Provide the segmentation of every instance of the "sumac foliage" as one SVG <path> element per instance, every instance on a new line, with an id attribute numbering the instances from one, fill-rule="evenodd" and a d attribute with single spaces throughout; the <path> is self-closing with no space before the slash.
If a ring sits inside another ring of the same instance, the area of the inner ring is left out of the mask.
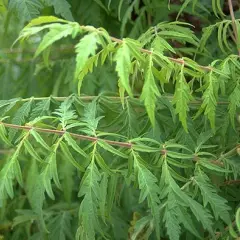
<path id="1" fill-rule="evenodd" d="M 129 240 L 180 239 L 238 239 L 240 228 L 240 187 L 240 145 L 239 141 L 240 121 L 240 65 L 239 61 L 240 47 L 240 13 L 237 1 L 203 0 L 168 1 L 164 0 L 134 0 L 130 1 L 116 0 L 0 0 L 0 158 L 0 239 L 62 240 L 69 239 L 85 240 L 104 239 Z"/>

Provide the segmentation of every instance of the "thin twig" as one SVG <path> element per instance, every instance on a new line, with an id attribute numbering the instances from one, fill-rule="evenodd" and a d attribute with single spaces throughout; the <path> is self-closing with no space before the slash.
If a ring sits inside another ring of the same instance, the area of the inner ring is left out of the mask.
<path id="1" fill-rule="evenodd" d="M 7 54 L 17 53 L 21 53 L 24 52 L 20 49 L 4 49 L 1 51 Z M 186 62 L 182 59 L 179 59 L 171 57 L 168 57 L 169 60 L 178 64 L 184 65 L 185 63 Z M 117 43 L 120 44 L 124 41 L 123 40 L 115 37 L 110 36 L 110 38 L 112 41 Z M 65 51 L 70 49 L 74 49 L 74 47 L 72 46 L 63 46 L 65 47 L 61 47 L 57 50 L 61 51 Z M 198 65 L 199 67 L 200 68 L 207 71 L 211 71 L 212 69 L 212 67 L 208 66 Z M 154 54 L 155 53 L 147 49 L 141 48 L 140 51 L 144 53 L 150 54 Z M 89 31 L 93 31 L 93 28 L 90 28 L 86 26 L 80 26 L 81 28 L 86 30 Z M 35 52 L 35 50 L 36 49 L 32 49 L 34 48 L 26 50 L 26 51 L 32 53 L 30 52 Z M 25 59 L 28 61 L 34 60 L 32 59 Z M 1 61 L 4 63 L 5 63 L 5 61 Z"/>
<path id="2" fill-rule="evenodd" d="M 235 179 L 237 180 L 230 180 L 223 182 L 222 186 L 223 185 L 229 185 L 240 184 L 240 179 Z"/>
<path id="3" fill-rule="evenodd" d="M 216 239 L 219 239 L 223 234 L 229 230 L 230 226 L 229 225 L 225 227 L 223 232 L 217 232 L 215 233 L 216 237 Z M 233 227 L 234 225 L 235 227 L 236 222 L 234 221 L 231 223 Z"/>
<path id="4" fill-rule="evenodd" d="M 0 154 L 10 154 L 15 150 L 12 149 L 0 149 Z"/>
<path id="5" fill-rule="evenodd" d="M 68 132 L 61 130 L 49 129 L 36 127 L 30 126 L 24 125 L 26 126 L 12 124 L 8 123 L 3 123 L 5 122 L 0 121 L 0 125 L 1 124 L 8 128 L 20 129 L 28 131 L 33 130 L 37 131 L 38 132 L 48 133 L 52 134 L 63 135 L 66 133 L 68 133 L 73 137 L 77 139 L 91 141 L 91 142 L 95 142 L 99 140 L 103 141 L 111 145 L 115 145 L 116 146 L 130 149 L 130 148 L 134 147 L 135 144 L 128 142 L 123 142 L 110 140 L 98 138 L 99 137 L 94 137 L 85 135 Z M 210 160 L 210 162 L 216 165 L 223 167 L 224 165 L 222 161 L 221 162 L 222 157 L 218 158 L 220 159 L 214 160 Z M 234 148 L 222 156 L 226 156 L 224 157 L 230 156 L 229 154 L 231 153 L 231 157 L 232 156 L 235 150 L 235 154 L 236 152 L 237 147 Z M 160 151 L 163 154 L 167 154 L 166 150 L 162 152 Z M 195 156 L 193 156 L 193 160 L 195 160 Z"/>
<path id="6" fill-rule="evenodd" d="M 53 134 L 62 135 L 66 133 L 66 131 L 62 130 L 57 130 L 42 128 L 29 126 L 25 125 L 26 126 L 12 124 L 6 123 L 0 121 L 0 124 L 4 125 L 4 126 L 9 128 L 20 129 L 28 131 L 32 130 L 32 129 L 38 132 L 49 133 Z M 95 142 L 99 140 L 105 141 L 107 143 L 111 145 L 115 145 L 121 147 L 130 148 L 134 145 L 132 143 L 115 141 L 103 139 L 100 139 L 96 137 L 92 137 L 90 136 L 73 133 L 67 132 L 73 137 L 82 140 L 86 140 L 88 141 Z"/>
<path id="7" fill-rule="evenodd" d="M 182 59 L 180 59 L 169 57 L 167 57 L 169 60 L 178 64 L 184 65 L 185 63 L 186 62 Z M 123 43 L 123 40 L 115 37 L 110 36 L 110 39 L 114 42 L 115 42 L 119 44 Z M 211 71 L 212 69 L 212 67 L 208 66 L 198 65 L 199 67 L 200 68 L 207 71 Z M 155 53 L 147 49 L 141 48 L 140 51 L 144 53 L 150 54 L 154 54 Z M 89 27 L 81 26 L 81 28 L 86 28 L 84 29 L 89 30 L 91 31 L 92 29 L 87 28 Z"/>
<path id="8" fill-rule="evenodd" d="M 50 97 L 38 97 L 34 98 L 33 97 L 29 98 L 21 99 L 20 101 L 24 102 L 31 101 L 40 101 L 49 99 Z M 75 96 L 79 99 L 84 101 L 88 101 L 92 100 L 97 97 L 100 97 L 98 96 Z M 106 99 L 121 101 L 121 98 L 118 96 L 104 96 L 104 95 L 102 96 L 108 98 Z M 52 100 L 53 99 L 57 101 L 63 101 L 67 99 L 69 97 L 57 97 L 51 96 Z M 191 101 L 190 104 L 195 105 L 197 105 L 202 104 L 202 100 L 193 100 L 195 101 Z M 218 101 L 217 104 L 220 105 L 228 105 L 229 103 L 229 101 Z M 166 98 L 170 101 L 172 101 L 173 100 L 173 96 L 169 96 L 163 95 L 160 97 Z M 140 97 L 137 95 L 136 95 L 132 98 L 137 99 Z M 125 99 L 128 99 L 129 97 L 130 96 L 126 96 Z"/>
<path id="9" fill-rule="evenodd" d="M 0 52 L 4 53 L 5 54 L 11 54 L 28 53 L 35 53 L 36 49 L 37 48 L 3 48 L 5 49 L 1 49 Z M 61 45 L 61 46 L 57 48 L 58 47 L 56 47 L 51 50 L 56 51 L 63 51 L 74 50 L 74 46 L 72 45 Z"/>
<path id="10" fill-rule="evenodd" d="M 238 42 L 239 38 L 238 40 L 238 34 L 236 22 L 233 9 L 232 0 L 228 0 L 228 4 L 231 17 L 232 21 L 232 25 L 235 38 L 237 46 L 238 54 L 240 57 L 240 49 L 238 45 L 239 41 Z"/>

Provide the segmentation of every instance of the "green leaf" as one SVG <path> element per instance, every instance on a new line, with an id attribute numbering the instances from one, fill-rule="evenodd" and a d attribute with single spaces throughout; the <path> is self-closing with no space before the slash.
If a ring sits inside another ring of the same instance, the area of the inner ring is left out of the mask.
<path id="1" fill-rule="evenodd" d="M 48 33 L 44 36 L 35 53 L 34 57 L 36 57 L 41 53 L 47 48 L 55 42 L 68 36 L 71 35 L 74 29 L 75 25 L 73 24 L 64 24 L 57 23 L 53 24 Z"/>
<path id="2" fill-rule="evenodd" d="M 72 216 L 70 212 L 64 211 L 63 212 L 59 212 L 56 216 L 50 218 L 50 220 L 47 225 L 49 229 L 51 229 L 50 233 L 48 236 L 49 240 L 53 240 L 57 239 L 62 240 L 73 239 L 74 237 L 71 230 L 72 225 L 71 227 Z"/>
<path id="3" fill-rule="evenodd" d="M 210 180 L 207 175 L 202 172 L 199 172 L 194 178 L 194 182 L 196 183 L 200 190 L 203 198 L 204 206 L 205 208 L 209 202 L 216 220 L 220 217 L 226 224 L 230 224 L 231 220 L 229 212 L 231 209 L 227 204 L 227 200 L 217 194 L 217 190 L 214 187 L 210 182 Z"/>
<path id="4" fill-rule="evenodd" d="M 84 166 L 83 168 L 74 158 L 68 148 L 64 142 L 61 142 L 60 145 L 63 155 L 66 159 L 67 160 L 80 171 L 83 172 L 85 172 Z"/>
<path id="5" fill-rule="evenodd" d="M 25 26 L 25 28 L 29 28 L 31 27 L 40 25 L 48 23 L 52 23 L 59 22 L 66 23 L 68 22 L 64 20 L 56 17 L 54 16 L 40 16 L 40 17 L 33 19 Z"/>
<path id="6" fill-rule="evenodd" d="M 152 70 L 153 63 L 152 60 L 152 55 L 150 54 L 147 58 L 147 64 L 144 76 L 145 78 L 144 85 L 142 91 L 142 95 L 141 93 L 140 99 L 144 101 L 144 104 L 146 108 L 149 118 L 153 126 L 155 126 L 155 116 L 156 100 L 160 95 L 160 93 L 155 82 L 155 81 Z"/>
<path id="7" fill-rule="evenodd" d="M 107 198 L 107 207 L 106 205 L 107 216 L 110 216 L 112 211 L 112 209 L 114 205 L 114 203 L 116 199 L 116 195 L 118 183 L 119 175 L 116 173 L 109 176 L 109 178 L 110 178 L 108 182 Z"/>
<path id="8" fill-rule="evenodd" d="M 14 152 L 10 159 L 8 159 L 7 163 L 3 166 L 0 172 L 0 194 L 1 198 L 6 198 L 6 194 L 11 198 L 15 197 L 14 196 L 13 183 L 14 179 L 17 179 L 19 184 L 22 186 L 23 184 L 21 169 L 18 161 L 19 153 L 21 146 L 21 142 L 18 146 L 17 150 Z"/>
<path id="9" fill-rule="evenodd" d="M 182 212 L 186 212 L 187 216 L 187 211 L 182 209 L 190 208 L 192 214 L 202 225 L 206 229 L 213 235 L 212 222 L 212 218 L 208 210 L 203 207 L 203 206 L 193 199 L 187 194 L 182 191 L 182 190 L 174 180 L 171 175 L 169 168 L 165 160 L 162 166 L 162 173 L 160 181 L 160 186 L 162 194 L 161 197 L 165 197 L 164 192 L 172 201 L 169 207 L 171 208 L 175 208 L 173 215 L 169 215 L 169 220 L 174 222 L 176 217 L 178 218 L 178 222 L 180 223 L 182 222 L 181 215 Z M 194 235 L 199 236 L 194 226 L 184 220 L 183 223 Z M 168 233 L 170 234 L 174 234 L 175 237 L 179 236 L 179 232 L 178 223 L 173 226 L 175 230 L 175 233 Z M 169 203 L 167 200 L 167 204 Z M 175 223 L 170 223 L 173 224 Z"/>
<path id="10" fill-rule="evenodd" d="M 65 129 L 67 125 L 68 125 L 70 121 L 75 119 L 77 118 L 76 111 L 72 109 L 72 107 L 74 99 L 70 96 L 62 102 L 59 108 L 52 113 L 58 116 L 58 120 L 62 123 L 61 124 L 62 129 Z"/>
<path id="11" fill-rule="evenodd" d="M 106 210 L 107 206 L 106 207 L 107 199 L 107 194 L 108 196 L 107 192 L 109 176 L 108 173 L 104 172 L 102 175 L 102 177 L 100 185 L 101 193 L 100 198 L 100 202 L 99 206 L 102 218 L 105 223 L 106 216 L 105 218 L 106 214 Z"/>
<path id="12" fill-rule="evenodd" d="M 16 112 L 12 120 L 12 124 L 19 125 L 23 124 L 26 120 L 27 116 L 28 117 L 31 110 L 32 105 L 32 101 L 27 101 L 29 102 L 25 102 Z M 11 128 L 9 131 L 9 136 L 10 140 L 13 140 L 17 132 L 17 129 L 15 129 Z"/>
<path id="13" fill-rule="evenodd" d="M 9 10 L 13 10 L 16 11 L 19 17 L 20 18 L 28 21 L 40 15 L 40 11 L 43 7 L 42 2 L 38 0 L 12 0 L 10 1 L 9 2 Z"/>
<path id="14" fill-rule="evenodd" d="M 112 172 L 110 168 L 105 162 L 101 155 L 98 153 L 96 153 L 95 156 L 95 158 L 99 166 L 102 170 L 110 175 L 112 174 Z"/>
<path id="15" fill-rule="evenodd" d="M 152 46 L 154 50 L 155 51 L 161 54 L 165 51 L 167 51 L 165 50 L 169 51 L 173 53 L 176 53 L 174 49 L 172 47 L 167 41 L 162 38 L 158 36 L 156 36 L 152 44 Z"/>
<path id="16" fill-rule="evenodd" d="M 229 97 L 229 101 L 230 103 L 228 108 L 229 112 L 229 116 L 231 121 L 232 126 L 235 127 L 236 113 L 237 108 L 240 106 L 240 84 L 238 81 L 234 89 L 230 95 Z"/>
<path id="17" fill-rule="evenodd" d="M 44 148 L 49 151 L 51 151 L 51 149 L 43 139 L 39 133 L 33 129 L 32 130 L 31 128 L 30 133 L 40 145 Z"/>
<path id="18" fill-rule="evenodd" d="M 185 33 L 174 31 L 166 30 L 168 31 L 161 31 L 157 34 L 160 36 L 162 36 L 166 38 L 175 38 L 181 40 L 188 41 L 188 42 L 193 44 L 197 46 L 198 44 L 193 38 L 192 34 L 190 35 L 185 34 Z"/>
<path id="19" fill-rule="evenodd" d="M 111 145 L 107 143 L 103 140 L 98 140 L 97 143 L 99 146 L 108 151 L 123 158 L 127 158 L 129 157 L 125 154 L 121 152 L 115 148 L 111 146 Z"/>
<path id="20" fill-rule="evenodd" d="M 75 47 L 77 55 L 76 58 L 76 64 L 75 77 L 77 80 L 79 76 L 85 65 L 86 64 L 89 57 L 89 56 L 94 55 L 97 49 L 97 44 L 99 40 L 96 32 L 92 32 L 92 33 L 85 35 L 79 42 Z M 78 90 L 80 93 L 80 88 Z"/>
<path id="21" fill-rule="evenodd" d="M 184 2 L 181 7 L 179 11 L 178 10 L 178 14 L 176 18 L 177 21 L 179 17 L 184 10 L 186 7 L 187 9 L 188 4 L 193 0 L 188 0 L 184 1 Z"/>
<path id="22" fill-rule="evenodd" d="M 159 225 L 160 221 L 160 215 L 159 210 L 160 198 L 157 196 L 160 194 L 160 190 L 157 184 L 158 181 L 156 177 L 144 166 L 139 162 L 137 155 L 133 154 L 134 160 L 134 169 L 137 175 L 140 192 L 139 203 L 141 203 L 145 200 L 147 199 L 148 201 L 148 205 L 151 209 L 151 213 L 153 217 L 154 221 L 154 226 L 156 230 L 157 239 L 160 239 L 160 229 Z"/>
<path id="23" fill-rule="evenodd" d="M 215 127 L 215 112 L 217 104 L 218 91 L 219 87 L 219 81 L 210 71 L 210 73 L 205 75 L 205 85 L 206 89 L 202 96 L 203 100 L 203 102 L 200 109 L 199 110 L 200 113 L 201 109 L 205 109 L 205 110 L 204 114 L 207 115 L 211 125 L 211 127 L 214 131 Z"/>
<path id="24" fill-rule="evenodd" d="M 45 223 L 43 216 L 43 205 L 45 198 L 44 193 L 44 189 L 39 173 L 37 164 L 35 160 L 33 159 L 29 165 L 27 177 L 26 182 L 26 186 L 25 188 L 27 197 L 31 207 L 36 214 L 37 212 L 38 218 L 38 220 L 40 224 L 41 230 L 45 231 L 43 232 L 48 232 Z"/>
<path id="25" fill-rule="evenodd" d="M 182 159 L 192 159 L 193 157 L 192 153 L 191 155 L 177 152 L 175 152 L 167 150 L 167 155 L 173 158 Z"/>
<path id="26" fill-rule="evenodd" d="M 99 222 L 98 215 L 99 199 L 101 195 L 100 183 L 101 177 L 100 173 L 98 169 L 93 160 L 92 160 L 87 169 L 85 173 L 83 178 L 78 196 L 83 198 L 79 210 L 79 214 L 80 228 L 82 232 L 81 235 L 85 237 L 81 239 L 95 239 L 95 237 L 96 231 L 101 232 L 100 224 Z"/>
<path id="27" fill-rule="evenodd" d="M 7 133 L 5 128 L 3 124 L 0 124 L 0 138 L 3 142 L 9 146 L 13 145 L 11 143 L 6 136 L 7 136 Z"/>
<path id="28" fill-rule="evenodd" d="M 190 88 L 186 80 L 182 70 L 181 70 L 177 77 L 176 81 L 175 94 L 174 92 L 173 104 L 176 105 L 176 114 L 180 115 L 179 116 L 180 121 L 181 121 L 185 131 L 188 131 L 187 124 L 187 113 L 189 110 L 188 104 L 193 98 L 190 92 Z"/>
<path id="29" fill-rule="evenodd" d="M 131 51 L 128 45 L 126 40 L 123 39 L 123 40 L 115 55 L 114 59 L 116 62 L 116 70 L 118 74 L 121 84 L 129 95 L 132 96 L 132 91 L 130 87 L 129 81 L 129 77 L 131 72 Z"/>
<path id="30" fill-rule="evenodd" d="M 142 44 L 138 41 L 128 38 L 125 38 L 124 40 L 130 51 L 132 55 L 133 56 L 138 60 L 144 62 L 145 60 L 141 52 L 142 46 Z"/>
<path id="31" fill-rule="evenodd" d="M 64 136 L 64 138 L 69 146 L 70 146 L 77 152 L 81 155 L 86 158 L 88 158 L 88 155 L 80 148 L 76 142 L 71 136 L 69 133 L 65 133 Z"/>
<path id="32" fill-rule="evenodd" d="M 186 164 L 186 163 L 182 161 L 178 161 L 169 157 L 167 157 L 167 162 L 170 164 L 179 168 L 190 168 L 194 166 L 190 164 Z"/>
<path id="33" fill-rule="evenodd" d="M 200 43 L 200 51 L 204 51 L 203 50 L 205 46 L 207 41 L 212 33 L 214 29 L 214 26 L 210 25 L 212 26 L 207 27 L 203 29 L 203 33 Z"/>
<path id="34" fill-rule="evenodd" d="M 61 185 L 58 176 L 56 158 L 56 153 L 54 149 L 47 158 L 46 161 L 47 164 L 44 167 L 40 175 L 41 175 L 41 179 L 43 183 L 43 185 L 49 197 L 53 200 L 55 199 L 52 188 L 51 182 L 52 178 L 54 182 L 59 189 L 61 189 Z M 53 145 L 53 149 L 57 145 Z"/>
<path id="35" fill-rule="evenodd" d="M 240 208 L 238 208 L 236 214 L 236 223 L 238 231 L 239 233 L 240 231 Z"/>
<path id="36" fill-rule="evenodd" d="M 0 108 L 4 107 L 8 105 L 10 105 L 14 103 L 14 104 L 21 100 L 21 98 L 12 98 L 14 99 L 6 100 L 0 100 Z"/>
<path id="37" fill-rule="evenodd" d="M 202 159 L 198 161 L 199 164 L 204 167 L 210 170 L 222 173 L 232 172 L 228 170 L 215 164 L 210 161 Z"/>
<path id="38" fill-rule="evenodd" d="M 35 118 L 48 115 L 49 113 L 51 101 L 51 98 L 48 98 L 48 99 L 38 102 L 31 113 L 30 117 L 31 119 L 35 119 Z"/>
<path id="39" fill-rule="evenodd" d="M 219 46 L 222 52 L 226 54 L 226 52 L 224 48 L 223 43 L 224 43 L 223 38 L 226 38 L 226 36 L 223 36 L 223 32 L 224 22 L 221 22 L 219 26 L 218 27 L 218 40 Z"/>
<path id="40" fill-rule="evenodd" d="M 167 204 L 164 216 L 164 220 L 167 230 L 167 234 L 168 234 L 170 239 L 173 240 L 179 240 L 181 232 L 180 223 L 180 221 L 178 217 L 178 210 L 175 201 L 176 201 L 176 197 L 172 191 L 168 194 Z"/>
<path id="41" fill-rule="evenodd" d="M 68 0 L 42 0 L 49 6 L 53 6 L 56 14 L 59 15 L 60 15 L 64 18 L 70 21 L 72 21 L 74 20 L 70 9 L 71 7 L 71 5 L 66 1 Z"/>
<path id="42" fill-rule="evenodd" d="M 15 217 L 14 216 L 13 223 L 12 228 L 13 226 L 13 228 L 19 225 L 24 223 L 27 224 L 27 223 L 32 221 L 36 221 L 38 217 L 37 214 L 30 210 L 17 210 L 15 211 L 19 214 Z"/>
<path id="43" fill-rule="evenodd" d="M 25 140 L 24 143 L 24 145 L 28 153 L 35 159 L 42 163 L 43 163 L 43 161 L 36 151 L 28 140 Z"/>

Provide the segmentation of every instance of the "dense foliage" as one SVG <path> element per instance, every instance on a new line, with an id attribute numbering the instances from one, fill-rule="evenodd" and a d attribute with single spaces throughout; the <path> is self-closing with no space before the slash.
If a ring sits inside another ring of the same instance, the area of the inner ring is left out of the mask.
<path id="1" fill-rule="evenodd" d="M 239 141 L 240 125 L 240 16 L 239 3 L 232 0 L 188 0 L 180 1 L 152 0 L 0 0 L 0 99 L 0 239 L 48 239 L 53 240 L 77 239 L 86 240 L 103 239 L 130 240 L 159 239 L 238 239 L 240 230 L 240 145 Z"/>

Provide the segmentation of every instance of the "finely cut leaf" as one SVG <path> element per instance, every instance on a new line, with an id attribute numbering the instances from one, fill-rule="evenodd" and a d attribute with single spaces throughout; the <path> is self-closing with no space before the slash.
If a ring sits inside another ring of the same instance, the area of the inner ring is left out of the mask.
<path id="1" fill-rule="evenodd" d="M 99 140 L 98 139 L 97 144 L 106 150 L 113 153 L 114 154 L 119 156 L 123 158 L 127 158 L 129 157 L 125 154 L 121 152 L 104 141 L 103 140 Z"/>
<path id="2" fill-rule="evenodd" d="M 37 142 L 41 144 L 42 147 L 49 151 L 51 150 L 51 149 L 43 139 L 39 133 L 32 129 L 31 131 L 30 129 L 30 134 L 34 137 Z"/>
<path id="3" fill-rule="evenodd" d="M 40 12 L 40 11 L 43 7 L 43 5 L 41 1 L 37 0 L 13 0 L 9 1 L 9 8 L 10 10 L 14 10 L 18 13 L 19 17 L 20 18 L 28 21 L 29 20 L 38 16 L 39 16 Z"/>
<path id="4" fill-rule="evenodd" d="M 40 16 L 40 17 L 33 19 L 25 26 L 25 28 L 29 28 L 31 27 L 40 25 L 48 23 L 61 22 L 66 23 L 68 22 L 64 20 L 53 16 Z"/>
<path id="5" fill-rule="evenodd" d="M 176 86 L 173 100 L 173 104 L 177 105 L 176 106 L 176 114 L 180 115 L 179 116 L 180 121 L 181 121 L 185 131 L 188 131 L 187 124 L 187 113 L 189 110 L 188 104 L 193 98 L 190 92 L 190 88 L 186 81 L 182 70 L 181 70 L 177 77 L 176 82 Z"/>
<path id="6" fill-rule="evenodd" d="M 229 97 L 229 101 L 230 103 L 228 108 L 229 112 L 229 116 L 231 121 L 232 126 L 236 127 L 235 126 L 236 114 L 237 107 L 240 107 L 240 84 L 238 81 L 234 89 L 230 95 Z"/>
<path id="7" fill-rule="evenodd" d="M 126 91 L 131 97 L 132 95 L 132 93 L 129 82 L 129 78 L 131 70 L 131 52 L 128 45 L 126 40 L 123 39 L 123 41 L 117 51 L 115 55 L 114 59 L 116 62 L 116 70 L 118 74 L 121 84 Z"/>
<path id="8" fill-rule="evenodd" d="M 202 196 L 203 198 L 204 206 L 206 207 L 208 203 L 210 204 L 213 212 L 217 221 L 219 217 L 227 224 L 231 224 L 231 220 L 229 212 L 231 209 L 227 204 L 227 200 L 217 194 L 217 190 L 213 187 L 207 175 L 202 172 L 201 172 L 196 176 L 194 177 L 194 181 L 197 185 L 201 191 Z"/>
<path id="9" fill-rule="evenodd" d="M 96 32 L 92 32 L 92 33 L 85 35 L 75 47 L 77 55 L 76 58 L 76 63 L 75 78 L 77 79 L 79 76 L 89 57 L 89 56 L 94 55 L 97 49 L 98 37 Z"/>
<path id="10" fill-rule="evenodd" d="M 77 152 L 81 155 L 86 158 L 88 158 L 88 155 L 82 150 L 71 136 L 69 133 L 65 133 L 64 136 L 64 138 L 68 144 L 70 146 Z"/>
<path id="11" fill-rule="evenodd" d="M 58 176 L 56 158 L 56 153 L 54 149 L 47 158 L 46 160 L 47 164 L 44 167 L 40 175 L 43 183 L 43 185 L 49 197 L 53 200 L 55 199 L 52 188 L 51 182 L 52 178 L 54 182 L 59 189 L 61 189 L 61 185 Z M 53 149 L 54 148 L 58 145 L 53 145 Z"/>
<path id="12" fill-rule="evenodd" d="M 6 144 L 10 146 L 12 145 L 10 141 L 9 141 L 7 137 L 7 133 L 5 128 L 3 124 L 0 124 L 0 139 Z"/>
<path id="13" fill-rule="evenodd" d="M 157 239 L 160 239 L 160 230 L 159 226 L 160 220 L 160 216 L 159 209 L 160 199 L 158 195 L 160 194 L 160 190 L 157 184 L 158 181 L 156 177 L 144 166 L 140 163 L 138 158 L 135 154 L 133 155 L 134 159 L 134 170 L 136 171 L 137 175 L 140 192 L 139 203 L 140 203 L 147 199 L 148 200 L 148 204 L 151 209 L 151 213 L 153 217 L 156 231 Z"/>
<path id="14" fill-rule="evenodd" d="M 40 225 L 44 232 L 48 232 L 47 228 L 46 227 L 43 216 L 43 205 L 45 198 L 44 193 L 44 189 L 41 179 L 40 181 L 40 177 L 37 164 L 35 160 L 33 159 L 29 165 L 27 178 L 26 181 L 26 194 L 31 207 L 36 214 L 37 212 L 38 218 L 38 222 L 39 220 Z"/>
<path id="15" fill-rule="evenodd" d="M 27 117 L 28 117 L 31 110 L 32 104 L 32 100 L 27 102 L 26 102 L 18 109 L 13 118 L 12 121 L 13 124 L 20 125 L 24 123 Z M 13 140 L 17 132 L 17 129 L 15 129 L 11 128 L 9 132 L 9 136 L 10 140 Z"/>
<path id="16" fill-rule="evenodd" d="M 35 53 L 34 57 L 36 57 L 41 53 L 48 47 L 53 44 L 53 43 L 70 35 L 71 35 L 74 29 L 75 25 L 55 23 L 50 29 L 48 33 L 46 34 L 41 42 L 38 47 Z"/>
<path id="17" fill-rule="evenodd" d="M 31 144 L 28 140 L 25 140 L 24 143 L 24 145 L 28 153 L 35 159 L 42 163 L 43 163 L 43 161 L 36 151 L 35 150 Z"/>
<path id="18" fill-rule="evenodd" d="M 50 218 L 50 220 L 47 226 L 48 226 L 49 229 L 51 229 L 49 236 L 49 240 L 54 240 L 56 239 L 61 240 L 74 239 L 74 237 L 71 231 L 71 225 L 72 217 L 71 213 L 70 213 L 66 211 L 62 211 L 64 212 L 60 212 L 55 216 Z"/>
<path id="19" fill-rule="evenodd" d="M 80 206 L 79 211 L 79 215 L 80 227 L 82 224 L 82 235 L 85 237 L 81 239 L 95 239 L 95 237 L 96 231 L 99 232 L 103 231 L 101 230 L 99 221 L 98 216 L 98 211 L 100 196 L 101 196 L 100 191 L 101 193 L 100 184 L 101 176 L 98 169 L 93 160 L 92 161 L 89 165 L 86 172 L 85 173 L 83 179 L 78 196 L 80 197 L 83 196 L 83 199 Z"/>
<path id="20" fill-rule="evenodd" d="M 66 1 L 68 0 L 42 0 L 49 6 L 53 6 L 56 14 L 60 15 L 64 18 L 70 21 L 72 21 L 74 20 L 70 9 L 71 7 L 71 5 Z"/>
<path id="21" fill-rule="evenodd" d="M 142 95 L 141 93 L 140 99 L 144 101 L 144 104 L 146 108 L 148 115 L 153 126 L 155 125 L 155 114 L 156 100 L 159 95 L 160 97 L 160 93 L 155 82 L 154 76 L 153 75 L 152 68 L 153 64 L 152 55 L 150 54 L 147 59 L 147 66 L 146 68 L 144 77 L 145 77 L 144 85 L 142 91 Z"/>
<path id="22" fill-rule="evenodd" d="M 84 172 L 85 172 L 84 166 L 83 168 L 74 158 L 68 148 L 64 142 L 61 142 L 60 145 L 63 154 L 66 159 L 67 160 L 72 163 L 74 167 L 75 166 L 79 171 Z"/>

